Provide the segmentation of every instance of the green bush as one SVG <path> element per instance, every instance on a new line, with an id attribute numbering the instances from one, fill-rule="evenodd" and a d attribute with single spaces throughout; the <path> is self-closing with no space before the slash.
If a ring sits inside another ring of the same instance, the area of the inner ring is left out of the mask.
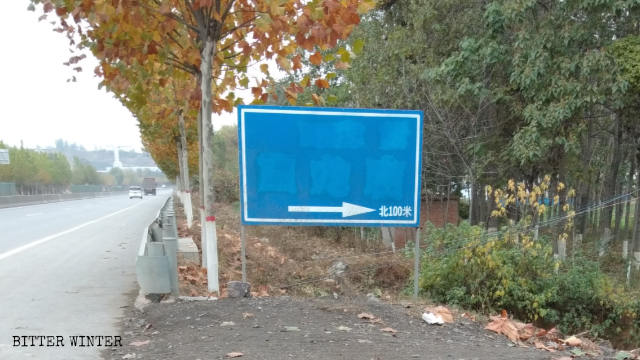
<path id="1" fill-rule="evenodd" d="M 537 241 L 526 235 L 515 236 L 515 230 L 505 230 L 489 236 L 480 228 L 463 223 L 460 227 L 449 226 L 444 229 L 428 228 L 428 247 L 423 254 L 420 284 L 422 291 L 435 300 L 491 314 L 504 309 L 523 321 L 534 322 L 542 326 L 557 325 L 565 334 L 588 330 L 598 336 L 605 337 L 622 346 L 640 345 L 638 317 L 640 301 L 601 271 L 597 263 L 576 254 L 574 259 L 560 263 L 554 259 L 549 239 L 542 237 Z"/>

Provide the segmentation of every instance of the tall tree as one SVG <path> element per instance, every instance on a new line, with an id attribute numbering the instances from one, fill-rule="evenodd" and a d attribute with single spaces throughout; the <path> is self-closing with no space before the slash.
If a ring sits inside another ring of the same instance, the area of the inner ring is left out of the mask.
<path id="1" fill-rule="evenodd" d="M 275 58 L 280 67 L 287 71 L 300 69 L 300 48 L 312 51 L 315 46 L 323 48 L 335 46 L 339 38 L 345 39 L 360 19 L 358 14 L 369 10 L 373 5 L 373 0 L 325 0 L 321 1 L 285 0 L 191 0 L 140 1 L 136 0 L 96 1 L 71 1 L 31 0 L 35 3 L 43 3 L 45 12 L 55 11 L 60 18 L 60 31 L 65 32 L 73 43 L 83 47 L 90 46 L 93 52 L 101 61 L 101 68 L 97 73 L 104 76 L 106 81 L 115 81 L 118 69 L 112 65 L 129 66 L 153 61 L 170 65 L 195 75 L 200 91 L 200 141 L 202 161 L 201 180 L 204 196 L 205 237 L 208 244 L 207 250 L 210 269 L 208 278 L 210 291 L 218 292 L 217 264 L 213 180 L 213 164 L 210 147 L 213 137 L 211 113 L 231 109 L 233 102 L 229 101 L 228 91 L 238 86 L 246 87 L 250 84 L 246 73 L 249 62 Z M 258 80 L 252 90 L 258 101 L 265 102 L 269 94 L 262 92 L 269 82 Z M 320 87 L 326 87 L 326 79 L 317 79 L 315 84 Z M 80 43 L 73 38 L 76 34 L 80 36 Z M 74 25 L 68 24 L 72 17 Z M 77 56 L 73 61 L 81 60 Z"/>

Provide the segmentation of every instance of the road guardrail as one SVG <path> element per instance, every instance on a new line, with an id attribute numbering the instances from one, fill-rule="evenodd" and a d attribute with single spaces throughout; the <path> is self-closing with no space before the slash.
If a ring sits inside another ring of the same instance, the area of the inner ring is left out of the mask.
<path id="1" fill-rule="evenodd" d="M 136 262 L 136 274 L 139 285 L 143 294 L 165 294 L 170 293 L 175 296 L 178 296 L 177 251 L 177 229 L 175 213 L 173 206 L 173 197 L 170 196 L 160 210 L 151 224 L 144 229 L 140 246 L 138 252 Z"/>
<path id="2" fill-rule="evenodd" d="M 20 206 L 42 204 L 47 203 L 94 198 L 114 195 L 125 194 L 127 191 L 114 191 L 112 192 L 92 192 L 78 193 L 56 194 L 23 195 L 0 196 L 0 208 L 4 208 Z"/>

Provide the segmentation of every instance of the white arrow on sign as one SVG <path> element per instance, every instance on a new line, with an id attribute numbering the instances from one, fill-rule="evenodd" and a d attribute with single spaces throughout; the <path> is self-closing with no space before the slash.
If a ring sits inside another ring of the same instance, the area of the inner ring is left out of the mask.
<path id="1" fill-rule="evenodd" d="M 373 209 L 345 202 L 343 202 L 341 206 L 337 207 L 323 206 L 288 206 L 288 212 L 333 212 L 342 213 L 342 217 L 348 217 L 366 213 L 376 211 Z"/>

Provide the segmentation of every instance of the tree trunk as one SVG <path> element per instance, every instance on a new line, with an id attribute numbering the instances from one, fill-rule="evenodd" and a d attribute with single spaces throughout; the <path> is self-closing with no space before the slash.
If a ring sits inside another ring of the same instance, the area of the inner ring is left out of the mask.
<path id="1" fill-rule="evenodd" d="M 178 195 L 178 196 L 182 202 L 183 200 L 183 193 L 184 189 L 183 178 L 183 166 L 181 154 L 182 150 L 182 147 L 180 142 L 180 138 L 176 138 L 176 148 L 178 164 L 178 170 L 179 174 L 176 178 L 176 184 Z"/>
<path id="2" fill-rule="evenodd" d="M 592 181 L 593 177 L 590 171 L 593 152 L 592 120 L 587 123 L 587 131 L 581 147 L 581 159 L 582 167 L 586 172 L 583 176 L 578 189 L 580 191 L 577 198 L 576 210 L 578 211 L 590 205 L 592 199 L 591 195 L 592 191 Z M 590 218 L 590 212 L 586 212 L 579 215 L 578 214 L 576 227 L 580 234 L 585 234 L 587 227 L 588 221 Z"/>
<path id="3" fill-rule="evenodd" d="M 201 102 L 202 150 L 201 155 L 203 158 L 203 175 L 202 182 L 204 193 L 204 214 L 205 234 L 207 250 L 208 291 L 219 293 L 218 264 L 217 242 L 214 205 L 215 200 L 214 183 L 214 168 L 211 145 L 213 140 L 212 113 L 212 62 L 214 54 L 214 42 L 206 32 L 200 37 L 204 40 L 204 45 L 202 50 L 200 70 L 202 78 L 201 81 Z"/>
<path id="4" fill-rule="evenodd" d="M 616 242 L 619 241 L 622 234 L 620 227 L 622 223 L 624 205 L 623 201 L 627 198 L 616 199 L 615 212 L 615 217 L 614 222 L 615 226 L 614 233 L 614 239 Z M 618 196 L 624 193 L 624 181 L 620 181 L 619 179 L 616 179 L 616 195 Z M 621 162 L 623 165 L 627 157 L 627 150 L 625 145 Z"/>
<path id="5" fill-rule="evenodd" d="M 613 139 L 611 163 L 608 174 L 606 174 L 603 186 L 603 197 L 605 201 L 615 197 L 616 184 L 620 165 L 622 158 L 622 143 L 623 128 L 621 122 L 621 118 L 619 114 L 615 114 L 615 133 Z M 600 225 L 602 235 L 607 228 L 610 231 L 613 210 L 613 206 L 604 206 L 601 212 Z M 607 250 L 609 238 L 602 237 L 601 252 Z"/>
<path id="6" fill-rule="evenodd" d="M 640 198 L 638 198 L 638 192 L 640 189 L 640 173 L 636 178 L 636 192 L 634 193 L 636 200 L 636 205 L 634 217 L 633 240 L 633 248 L 634 258 L 636 261 L 640 261 Z M 637 143 L 636 154 L 636 164 L 640 166 L 640 138 Z"/>
<path id="7" fill-rule="evenodd" d="M 204 196 L 203 175 L 204 171 L 203 156 L 202 125 L 202 108 L 198 112 L 197 124 L 198 132 L 199 154 L 199 167 L 198 182 L 199 212 L 199 216 L 201 228 L 201 247 L 202 257 L 201 261 L 202 267 L 207 267 L 206 246 L 207 242 L 206 241 L 205 223 L 204 206 Z M 199 75 L 198 80 L 200 84 L 201 78 Z"/>
<path id="8" fill-rule="evenodd" d="M 192 228 L 193 220 L 193 213 L 191 197 L 191 191 L 189 171 L 188 160 L 187 140 L 186 135 L 184 119 L 184 116 L 181 110 L 179 117 L 180 147 L 181 152 L 179 154 L 182 165 L 182 179 L 184 190 L 184 206 L 188 229 Z"/>
<path id="9" fill-rule="evenodd" d="M 624 222 L 625 226 L 624 237 L 627 239 L 632 232 L 633 227 L 629 224 L 630 218 L 631 203 L 634 196 L 632 193 L 633 189 L 633 178 L 636 171 L 636 162 L 632 153 L 629 157 L 630 165 L 630 170 L 628 175 L 626 192 L 624 193 L 631 194 L 627 196 L 625 206 L 625 220 Z"/>
<path id="10" fill-rule="evenodd" d="M 473 210 L 474 204 L 474 182 L 472 174 L 471 176 L 471 180 L 469 190 L 469 209 L 468 220 L 470 225 L 474 225 L 474 217 L 473 219 L 474 213 L 474 208 Z"/>

